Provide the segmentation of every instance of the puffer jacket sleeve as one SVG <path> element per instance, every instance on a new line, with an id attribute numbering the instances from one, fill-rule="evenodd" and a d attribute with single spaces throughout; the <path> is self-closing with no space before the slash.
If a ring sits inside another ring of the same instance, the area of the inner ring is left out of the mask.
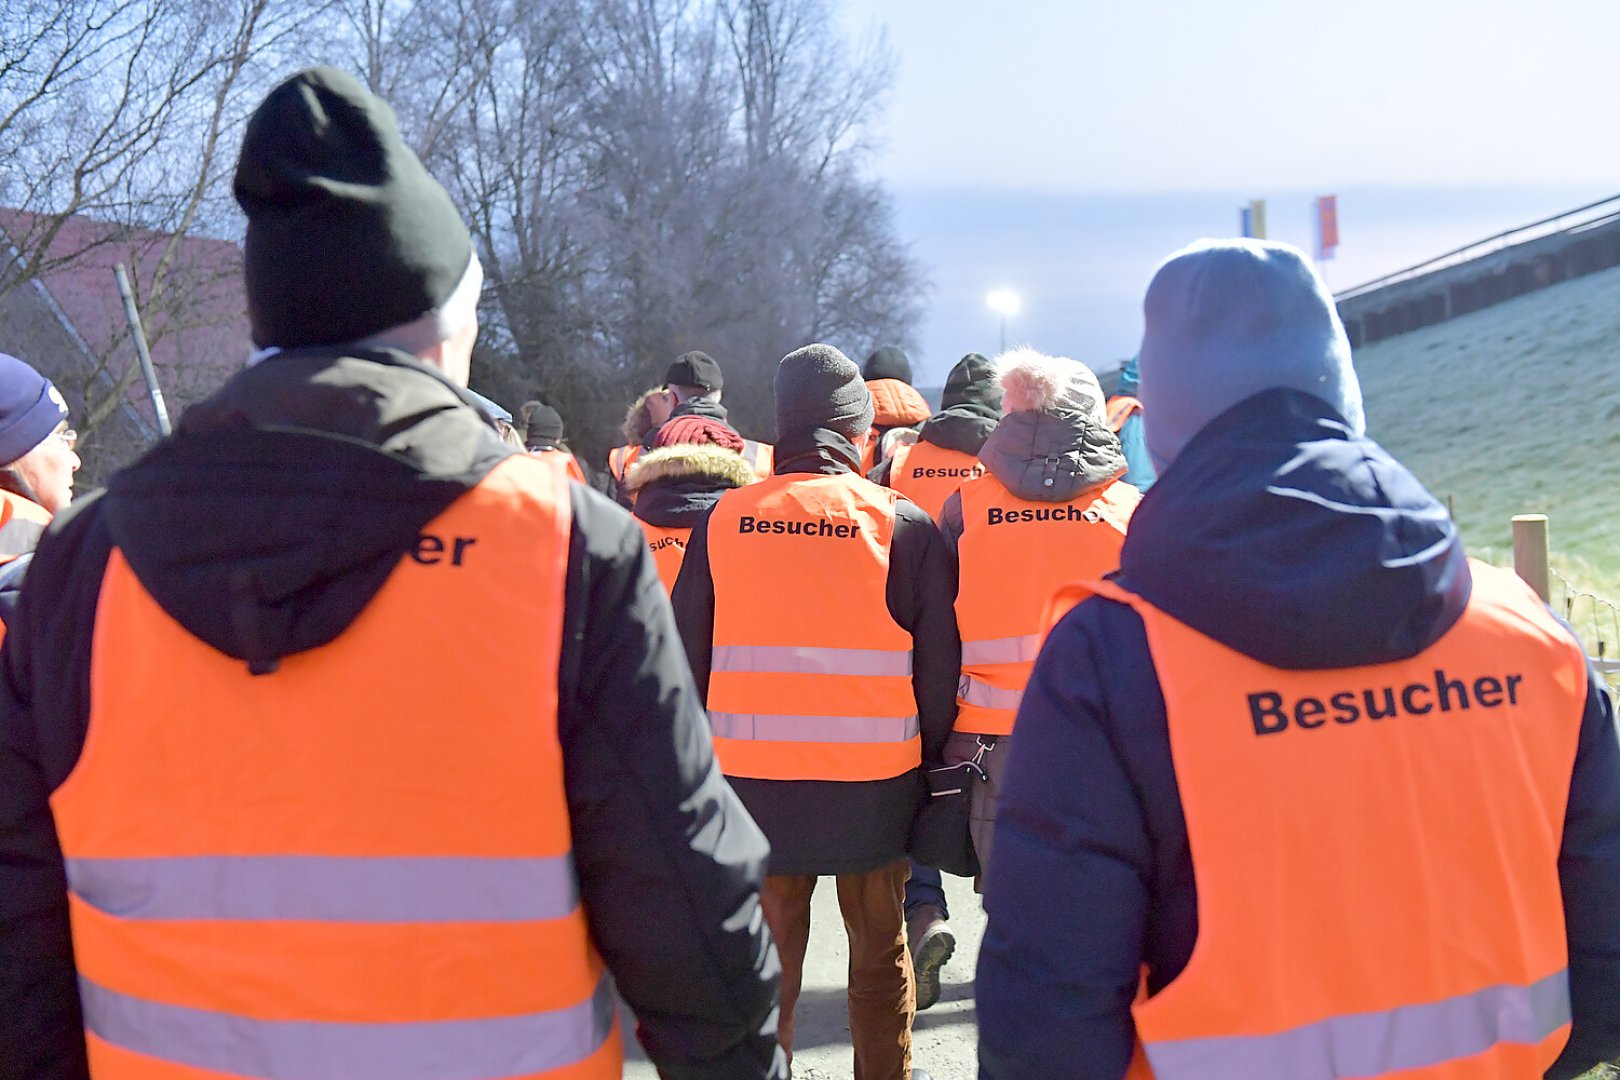
<path id="1" fill-rule="evenodd" d="M 582 895 L 594 937 L 625 999 L 638 1016 L 640 1041 L 665 1078 L 755 1078 L 785 1075 L 785 1063 L 776 1041 L 778 962 L 758 901 L 769 845 L 716 767 L 700 697 L 690 675 L 672 614 L 640 531 L 628 515 L 575 484 L 576 531 L 571 545 L 568 607 L 584 614 L 583 623 L 569 621 L 578 638 L 565 656 L 564 697 L 559 714 L 566 782 Z"/>
<path id="2" fill-rule="evenodd" d="M 1600 676 L 1589 672 L 1588 690 L 1567 808 L 1559 862 L 1569 953 L 1570 990 L 1573 1025 L 1565 1050 L 1546 1075 L 1551 1080 L 1570 1080 L 1598 1064 L 1620 1059 L 1620 919 L 1615 916 L 1620 910 L 1620 750 L 1611 698 Z"/>
<path id="3" fill-rule="evenodd" d="M 1121 1080 L 1130 1060 L 1135 1037 L 1130 1008 L 1144 963 L 1162 983 L 1184 964 L 1195 935 L 1196 910 L 1163 713 L 1140 620 L 1124 606 L 1093 598 L 1076 608 L 1053 630 L 1037 661 L 1020 708 L 995 830 L 996 871 L 987 877 L 985 903 L 989 918 L 977 974 L 980 1076 L 989 1080 L 1058 1076 L 1083 1080 Z M 1165 806 L 1144 807 L 1138 792 L 1165 791 Z M 1118 700 L 1134 687 L 1141 690 L 1139 701 Z M 1143 782 L 1144 767 L 1158 778 Z"/>

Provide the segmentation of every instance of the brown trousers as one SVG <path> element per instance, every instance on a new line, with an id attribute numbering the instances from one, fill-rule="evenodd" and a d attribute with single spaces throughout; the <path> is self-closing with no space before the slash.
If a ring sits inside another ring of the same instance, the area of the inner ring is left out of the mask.
<path id="1" fill-rule="evenodd" d="M 854 1080 L 909 1080 L 911 1053 L 911 1031 L 915 1013 L 915 985 L 903 911 L 904 886 L 909 876 L 909 863 L 904 859 L 869 873 L 836 876 L 837 893 L 849 943 L 848 1015 L 854 1054 Z M 764 915 L 776 943 L 782 967 L 779 1037 L 791 1064 L 795 1006 L 800 994 L 811 919 L 811 898 L 818 879 L 813 876 L 767 876 L 761 896 Z"/>

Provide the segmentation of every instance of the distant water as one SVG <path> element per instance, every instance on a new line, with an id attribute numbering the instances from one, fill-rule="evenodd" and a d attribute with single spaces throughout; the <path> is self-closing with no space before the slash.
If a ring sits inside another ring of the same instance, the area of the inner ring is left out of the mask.
<path id="1" fill-rule="evenodd" d="M 950 366 L 967 350 L 993 354 L 1000 346 L 1000 318 L 985 306 L 985 293 L 994 288 L 1011 287 L 1023 297 L 1023 312 L 1008 320 L 1008 341 L 1074 357 L 1105 371 L 1134 353 L 1141 336 L 1140 299 L 1155 266 L 1166 255 L 1198 237 L 1236 235 L 1239 207 L 1260 193 L 1063 194 L 955 189 L 897 191 L 900 226 L 934 283 L 915 364 L 918 384 L 940 386 Z M 1313 201 L 1315 194 L 1338 194 L 1341 245 L 1336 259 L 1324 265 L 1329 288 L 1341 290 L 1486 237 L 1616 193 L 1586 189 L 1436 189 L 1366 188 L 1325 192 L 1266 193 L 1269 236 L 1313 251 Z"/>

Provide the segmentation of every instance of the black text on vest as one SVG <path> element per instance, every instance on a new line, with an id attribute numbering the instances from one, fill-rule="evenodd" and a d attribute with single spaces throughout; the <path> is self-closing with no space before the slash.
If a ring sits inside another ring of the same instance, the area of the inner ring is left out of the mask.
<path id="1" fill-rule="evenodd" d="M 744 514 L 739 521 L 738 534 L 752 534 L 799 535 L 815 537 L 853 538 L 859 536 L 859 527 L 853 524 L 835 523 L 822 519 L 811 521 L 789 521 L 757 518 Z"/>
<path id="2" fill-rule="evenodd" d="M 448 561 L 449 565 L 458 567 L 462 565 L 468 549 L 476 543 L 476 537 L 454 537 L 448 542 L 443 538 L 430 534 L 421 534 L 410 552 L 412 560 L 422 565 L 437 565 Z"/>
<path id="3" fill-rule="evenodd" d="M 686 546 L 685 541 L 678 537 L 670 536 L 666 536 L 650 542 L 649 549 L 652 553 L 672 546 L 684 550 Z"/>
<path id="4" fill-rule="evenodd" d="M 984 467 L 980 465 L 965 467 L 916 467 L 911 470 L 912 478 L 951 478 L 974 479 L 984 474 Z"/>
<path id="5" fill-rule="evenodd" d="M 1102 520 L 1102 515 L 1095 508 L 1079 509 L 1071 504 L 1047 508 L 1032 508 L 1008 510 L 993 506 L 988 509 L 987 524 L 991 526 L 1006 524 L 1040 522 L 1077 522 L 1095 523 Z"/>
<path id="6" fill-rule="evenodd" d="M 1437 711 L 1444 713 L 1516 705 L 1521 675 L 1481 676 L 1469 681 L 1449 678 L 1442 669 L 1435 670 L 1433 681 L 1416 682 L 1400 687 L 1391 686 L 1337 691 L 1324 699 L 1305 695 L 1291 701 L 1276 691 L 1263 691 L 1246 695 L 1255 735 L 1267 735 L 1282 732 L 1291 726 L 1308 731 L 1324 727 L 1328 720 L 1347 726 L 1362 719 L 1385 720 L 1400 714 L 1417 717 Z"/>

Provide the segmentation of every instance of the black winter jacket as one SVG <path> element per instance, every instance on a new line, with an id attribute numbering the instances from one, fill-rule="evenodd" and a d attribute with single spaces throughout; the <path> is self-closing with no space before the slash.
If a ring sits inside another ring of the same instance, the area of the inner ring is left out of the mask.
<path id="1" fill-rule="evenodd" d="M 0 659 L 0 1075 L 10 1080 L 84 1080 L 87 1074 L 61 858 L 47 800 L 80 758 L 88 723 L 92 634 L 103 570 L 115 546 L 163 608 L 203 641 L 272 674 L 279 658 L 332 641 L 365 608 L 424 526 L 510 453 L 455 386 L 436 371 L 402 354 L 313 352 L 280 355 L 242 373 L 185 415 L 176 434 L 114 478 L 106 494 L 81 501 L 57 519 L 36 555 Z M 757 899 L 768 846 L 714 766 L 707 729 L 643 535 L 621 509 L 573 484 L 559 688 L 559 728 L 577 873 L 591 934 L 638 1021 L 641 1041 L 664 1076 L 760 1078 L 785 1073 L 775 1037 L 778 966 Z M 252 601 L 227 602 L 227 581 L 245 571 L 256 578 Z M 522 649 L 523 628 L 513 628 L 511 648 Z M 478 737 L 476 716 L 468 718 L 468 738 Z"/>
<path id="2" fill-rule="evenodd" d="M 893 779 L 867 782 L 784 781 L 732 778 L 731 783 L 772 844 L 769 872 L 774 875 L 827 875 L 865 873 L 905 856 L 911 825 L 923 796 L 919 772 L 913 770 Z M 944 744 L 954 724 L 961 646 L 955 620 L 955 562 L 931 518 L 903 498 L 898 504 L 885 597 L 890 616 L 913 637 L 913 686 L 918 708 L 925 764 L 941 762 Z M 693 530 L 672 596 L 678 624 L 699 690 L 707 697 L 713 636 L 714 598 L 705 520 Z M 775 473 L 835 474 L 855 471 L 859 459 L 848 439 L 821 429 L 808 436 L 779 442 Z"/>

